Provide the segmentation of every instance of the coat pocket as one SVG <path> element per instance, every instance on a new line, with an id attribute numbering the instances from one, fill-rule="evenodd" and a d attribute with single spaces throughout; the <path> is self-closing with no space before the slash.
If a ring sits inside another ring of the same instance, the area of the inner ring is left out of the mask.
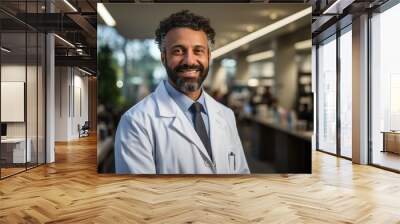
<path id="1" fill-rule="evenodd" d="M 237 159 L 235 153 L 231 151 L 229 151 L 228 154 L 228 160 L 230 173 L 236 173 L 237 167 Z"/>

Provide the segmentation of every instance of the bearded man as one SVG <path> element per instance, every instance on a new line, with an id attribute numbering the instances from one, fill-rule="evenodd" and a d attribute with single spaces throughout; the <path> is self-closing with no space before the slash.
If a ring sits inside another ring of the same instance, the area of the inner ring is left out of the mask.
<path id="1" fill-rule="evenodd" d="M 203 83 L 208 74 L 211 51 L 211 46 L 214 42 L 215 32 L 208 19 L 185 10 L 173 14 L 161 21 L 156 31 L 156 42 L 160 48 L 162 62 L 168 75 L 168 80 L 161 81 L 156 90 L 126 112 L 122 117 L 118 126 L 115 142 L 115 153 L 116 173 L 123 174 L 245 174 L 250 173 L 237 130 L 235 118 L 232 110 L 219 103 L 206 93 L 203 88 Z"/>

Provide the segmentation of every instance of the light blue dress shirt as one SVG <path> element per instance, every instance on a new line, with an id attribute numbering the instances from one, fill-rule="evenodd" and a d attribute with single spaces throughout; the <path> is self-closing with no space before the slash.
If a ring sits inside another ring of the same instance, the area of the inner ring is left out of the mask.
<path id="1" fill-rule="evenodd" d="M 167 91 L 171 98 L 175 101 L 179 108 L 183 111 L 185 115 L 189 120 L 193 127 L 194 127 L 194 115 L 190 110 L 190 108 L 195 101 L 194 101 L 189 97 L 175 89 L 167 80 L 163 80 Z M 198 100 L 196 101 L 198 102 L 202 105 L 204 110 L 203 109 L 201 113 L 207 132 L 208 136 L 210 136 L 209 131 L 209 122 L 208 113 L 205 101 L 204 92 L 203 94 L 203 89 L 202 92 Z"/>

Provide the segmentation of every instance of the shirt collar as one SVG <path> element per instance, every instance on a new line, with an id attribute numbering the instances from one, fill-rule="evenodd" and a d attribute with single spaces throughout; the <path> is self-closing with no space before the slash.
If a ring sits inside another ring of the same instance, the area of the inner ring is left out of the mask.
<path id="1" fill-rule="evenodd" d="M 184 112 L 189 111 L 189 109 L 195 101 L 194 101 L 189 97 L 175 89 L 169 82 L 168 80 L 164 80 L 164 83 L 167 91 L 170 96 L 171 97 L 172 97 L 177 104 Z M 207 114 L 206 104 L 205 103 L 204 91 L 202 88 L 201 94 L 198 100 L 196 101 L 199 102 L 203 107 L 203 112 Z"/>

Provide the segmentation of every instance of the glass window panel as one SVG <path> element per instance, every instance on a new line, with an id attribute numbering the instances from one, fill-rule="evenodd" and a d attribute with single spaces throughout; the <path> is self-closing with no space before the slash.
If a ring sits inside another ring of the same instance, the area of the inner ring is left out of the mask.
<path id="1" fill-rule="evenodd" d="M 340 130 L 341 155 L 347 157 L 352 158 L 352 33 L 350 28 L 350 30 L 342 34 L 340 38 L 340 122 L 341 132 Z"/>
<path id="2" fill-rule="evenodd" d="M 400 78 L 400 64 L 398 60 L 398 55 L 400 51 L 400 45 L 397 43 L 400 38 L 400 30 L 393 27 L 398 27 L 398 21 L 400 21 L 400 4 L 398 4 L 380 14 L 376 14 L 371 18 L 372 34 L 371 40 L 372 42 L 371 57 L 372 61 L 371 88 L 371 119 L 372 123 L 371 127 L 372 149 L 372 163 L 393 169 L 400 170 L 400 116 L 398 95 L 400 95 L 400 88 L 399 84 Z"/>
<path id="3" fill-rule="evenodd" d="M 46 58 L 45 47 L 45 35 L 39 32 L 38 39 L 39 37 L 38 46 L 38 79 L 37 77 L 38 85 L 38 141 L 38 164 L 42 164 L 45 163 L 45 62 Z"/>
<path id="4" fill-rule="evenodd" d="M 320 45 L 318 49 L 318 148 L 321 150 L 336 154 L 336 42 L 335 35 L 328 40 Z"/>
<path id="5" fill-rule="evenodd" d="M 9 100 L 13 98 L 14 102 L 23 102 L 14 104 L 13 106 L 20 105 L 20 109 L 16 110 L 4 105 L 7 102 L 3 100 L 3 105 L 0 109 L 2 113 L 7 114 L 13 111 L 12 115 L 17 116 L 22 116 L 22 119 L 11 121 L 5 117 L 1 118 L 4 129 L 8 132 L 4 134 L 0 148 L 0 177 L 3 178 L 10 175 L 45 162 L 45 71 L 44 67 L 45 63 L 45 35 L 22 23 L 0 12 L 0 20 L 7 20 L 7 23 L 0 23 L 1 41 L 1 47 L 5 47 L 1 52 L 1 58 L 0 62 L 1 68 L 2 96 Z M 36 13 L 41 13 L 45 12 L 45 0 L 39 1 L 1 1 L 0 7 L 14 13 L 18 17 L 24 20 L 26 11 L 32 16 Z M 35 23 L 34 19 L 38 17 L 32 17 L 28 23 Z M 16 87 L 22 83 L 22 87 Z M 14 89 L 13 93 L 9 92 Z"/>
<path id="6" fill-rule="evenodd" d="M 1 109 L 1 121 L 3 125 L 6 125 L 7 132 L 1 140 L 1 154 L 2 178 L 25 170 L 27 157 L 29 161 L 30 148 L 26 141 L 26 121 L 24 116 L 25 110 L 26 71 L 26 32 L 3 32 L 1 35 L 1 47 L 8 49 L 7 51 L 1 50 Z"/>
<path id="7" fill-rule="evenodd" d="M 27 35 L 27 71 L 26 92 L 27 90 L 26 99 L 27 108 L 26 106 L 27 114 L 27 141 L 29 145 L 31 153 L 29 155 L 30 157 L 27 164 L 28 168 L 33 167 L 37 165 L 37 156 L 38 158 L 37 149 L 37 137 L 38 127 L 37 123 L 38 119 L 37 107 L 38 101 L 37 102 L 38 94 L 37 82 L 38 80 L 38 66 L 37 68 L 38 60 L 38 48 L 37 50 L 38 42 L 38 36 L 36 32 L 28 32 Z"/>

